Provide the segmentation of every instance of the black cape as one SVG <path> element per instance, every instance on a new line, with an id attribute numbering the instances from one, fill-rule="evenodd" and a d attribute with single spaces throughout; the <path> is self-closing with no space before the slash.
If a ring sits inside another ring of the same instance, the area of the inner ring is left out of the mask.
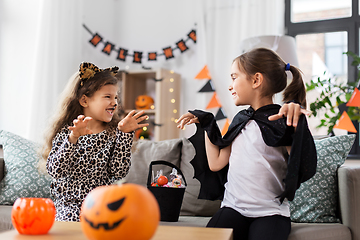
<path id="1" fill-rule="evenodd" d="M 284 180 L 285 186 L 285 191 L 279 196 L 281 203 L 286 198 L 291 201 L 294 198 L 295 192 L 299 187 L 301 183 L 312 177 L 316 173 L 317 159 L 316 150 L 313 138 L 308 128 L 306 117 L 301 114 L 295 133 L 293 127 L 287 126 L 285 118 L 274 121 L 269 121 L 267 117 L 279 113 L 280 105 L 271 104 L 262 107 L 255 111 L 251 106 L 245 110 L 240 111 L 234 118 L 228 129 L 227 133 L 222 137 L 221 133 L 219 129 L 213 114 L 199 110 L 188 111 L 198 117 L 200 123 L 196 124 L 197 130 L 195 134 L 189 138 L 190 142 L 194 145 L 196 152 L 194 159 L 190 162 L 193 166 L 195 172 L 194 177 L 200 181 L 201 185 L 198 199 L 222 200 L 224 195 L 225 185 L 227 179 L 228 165 L 221 170 L 216 172 L 212 172 L 209 167 L 206 155 L 204 129 L 206 132 L 211 142 L 215 145 L 219 146 L 220 149 L 229 146 L 238 135 L 249 120 L 252 119 L 259 125 L 263 139 L 266 145 L 274 147 L 283 146 L 291 146 L 291 151 L 288 160 L 288 165 L 286 177 Z"/>

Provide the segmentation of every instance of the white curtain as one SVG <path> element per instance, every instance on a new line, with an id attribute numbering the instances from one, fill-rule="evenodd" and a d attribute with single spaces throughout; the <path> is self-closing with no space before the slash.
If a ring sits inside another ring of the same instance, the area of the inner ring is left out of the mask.
<path id="1" fill-rule="evenodd" d="M 0 3 L 0 130 L 6 130 L 15 133 L 19 135 L 26 136 L 26 127 L 30 118 L 30 103 L 29 105 L 31 82 L 31 78 L 33 74 L 35 64 L 34 57 L 35 51 L 34 47 L 36 43 L 36 37 L 38 26 L 40 10 L 40 0 L 34 0 L 30 1 L 22 0 L 2 0 Z"/>
<path id="2" fill-rule="evenodd" d="M 129 0 L 31 0 L 2 0 L 0 4 L 0 51 L 0 128 L 40 142 L 43 136 L 43 132 L 50 116 L 54 113 L 58 98 L 68 79 L 77 69 L 81 61 L 91 61 L 102 67 L 117 65 L 122 69 L 142 67 L 131 62 L 131 58 L 125 62 L 117 61 L 115 53 L 108 56 L 101 52 L 101 47 L 94 47 L 88 42 L 92 37 L 83 27 L 84 22 L 94 32 L 100 31 L 105 41 L 110 40 L 118 47 L 122 45 L 130 50 L 159 51 L 168 44 L 173 44 L 181 38 L 186 37 L 187 31 L 194 27 L 197 33 L 197 43 L 189 45 L 190 50 L 181 54 L 176 53 L 175 58 L 167 61 L 162 59 L 158 61 L 143 63 L 147 67 L 172 69 L 182 75 L 182 95 L 180 112 L 184 113 L 189 109 L 200 108 L 205 109 L 212 95 L 197 93 L 206 82 L 193 79 L 206 63 L 209 68 L 216 91 L 227 116 L 231 119 L 239 109 L 234 106 L 227 89 L 230 82 L 230 67 L 232 59 L 240 54 L 237 50 L 242 39 L 259 35 L 283 34 L 284 28 L 284 0 L 186 0 L 180 1 L 156 0 L 152 1 L 144 0 L 133 1 Z M 180 135 L 188 138 L 195 130 L 190 127 Z M 20 4 L 24 8 L 17 8 Z"/>
<path id="3" fill-rule="evenodd" d="M 41 3 L 42 10 L 41 11 L 40 26 L 36 38 L 35 64 L 33 76 L 31 76 L 30 103 L 30 114 L 27 123 L 27 136 L 32 139 L 37 141 L 41 141 L 45 127 L 48 123 L 48 119 L 54 112 L 57 105 L 58 96 L 64 88 L 70 76 L 76 71 L 81 60 L 81 40 L 80 35 L 82 28 L 82 9 L 80 0 L 74 1 L 67 0 L 65 1 L 51 1 L 43 0 Z"/>

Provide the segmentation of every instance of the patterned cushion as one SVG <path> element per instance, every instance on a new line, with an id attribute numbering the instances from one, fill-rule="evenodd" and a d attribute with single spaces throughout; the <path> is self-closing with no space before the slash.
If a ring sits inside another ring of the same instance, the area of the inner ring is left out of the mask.
<path id="1" fill-rule="evenodd" d="M 0 183 L 0 204 L 7 205 L 12 205 L 17 198 L 22 197 L 43 197 L 50 198 L 50 175 L 44 175 L 38 172 L 38 161 L 39 159 L 36 151 L 38 146 L 34 143 L 19 136 L 12 133 L 0 130 L 0 143 L 1 141 L 4 149 L 5 173 L 5 177 Z"/>
<path id="2" fill-rule="evenodd" d="M 316 149 L 317 151 L 318 161 L 316 174 L 310 179 L 302 184 L 296 192 L 294 200 L 290 202 L 291 220 L 295 222 L 315 223 L 327 223 L 338 222 L 340 221 L 336 213 L 337 212 L 338 200 L 337 170 L 344 162 L 355 140 L 355 134 L 330 137 L 320 140 L 315 140 Z"/>

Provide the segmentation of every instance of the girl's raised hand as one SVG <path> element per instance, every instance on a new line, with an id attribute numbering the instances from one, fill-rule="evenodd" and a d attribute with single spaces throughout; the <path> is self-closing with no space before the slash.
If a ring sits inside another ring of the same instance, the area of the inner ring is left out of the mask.
<path id="1" fill-rule="evenodd" d="M 273 115 L 268 118 L 271 121 L 277 120 L 281 118 L 286 117 L 287 119 L 287 125 L 290 126 L 296 127 L 298 123 L 299 118 L 301 114 L 305 114 L 305 115 L 309 116 L 311 112 L 305 109 L 301 108 L 300 104 L 299 104 L 291 102 L 290 103 L 284 104 L 280 109 L 278 114 Z"/>
<path id="2" fill-rule="evenodd" d="M 76 120 L 75 118 L 73 121 L 74 126 L 69 126 L 68 129 L 71 130 L 70 136 L 69 137 L 69 141 L 73 143 L 76 143 L 78 138 L 81 136 L 89 134 L 92 134 L 92 131 L 89 129 L 87 127 L 88 122 L 92 120 L 92 118 L 90 117 L 86 117 L 83 115 L 79 115 Z"/>
<path id="3" fill-rule="evenodd" d="M 176 122 L 176 123 L 180 123 L 177 127 L 181 129 L 185 128 L 184 127 L 184 125 L 189 125 L 193 123 L 199 123 L 198 118 L 194 115 L 188 112 L 188 113 L 182 115 Z"/>
<path id="4" fill-rule="evenodd" d="M 150 125 L 148 123 L 138 124 L 141 122 L 148 119 L 148 117 L 147 115 L 141 116 L 145 113 L 144 112 L 143 110 L 136 113 L 135 109 L 134 111 L 133 109 L 127 116 L 118 123 L 118 129 L 123 132 L 128 133 L 136 130 L 137 129 Z"/>

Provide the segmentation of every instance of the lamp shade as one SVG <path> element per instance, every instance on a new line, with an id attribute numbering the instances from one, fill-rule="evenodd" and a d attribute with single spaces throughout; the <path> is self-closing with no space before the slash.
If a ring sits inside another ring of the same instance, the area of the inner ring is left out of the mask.
<path id="1" fill-rule="evenodd" d="M 239 50 L 239 54 L 242 54 L 251 50 L 255 48 L 267 48 L 272 50 L 278 54 L 285 62 L 285 63 L 289 63 L 294 66 L 298 67 L 298 62 L 296 50 L 296 45 L 295 38 L 285 35 L 270 35 L 268 36 L 261 36 L 248 38 L 243 40 L 240 44 Z M 289 78 L 291 78 L 291 74 L 287 73 Z"/>

